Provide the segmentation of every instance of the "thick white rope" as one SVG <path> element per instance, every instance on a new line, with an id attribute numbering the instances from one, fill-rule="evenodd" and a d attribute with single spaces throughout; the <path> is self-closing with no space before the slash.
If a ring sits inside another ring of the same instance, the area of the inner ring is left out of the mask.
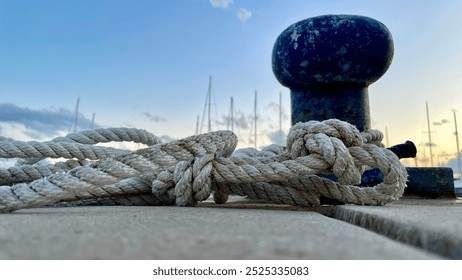
<path id="1" fill-rule="evenodd" d="M 18 209 L 65 203 L 129 205 L 168 205 L 193 206 L 209 197 L 213 191 L 216 203 L 226 203 L 229 193 L 277 203 L 306 206 L 319 206 L 321 197 L 333 199 L 342 203 L 366 205 L 383 205 L 397 200 L 403 194 L 407 178 L 406 170 L 394 153 L 372 143 L 381 142 L 382 134 L 376 131 L 360 133 L 353 125 L 334 119 L 321 122 L 313 121 L 295 124 L 288 134 L 287 147 L 271 145 L 261 151 L 250 149 L 234 150 L 237 144 L 237 138 L 231 131 L 220 131 L 193 136 L 168 143 L 160 143 L 158 138 L 142 130 L 122 129 L 94 130 L 70 135 L 47 142 L 20 142 L 7 139 L 0 141 L 0 156 L 5 158 L 18 157 L 26 159 L 67 158 L 68 162 L 53 164 L 22 164 L 6 169 L 0 169 L 0 212 L 10 212 Z M 133 152 L 116 150 L 92 145 L 110 141 L 136 141 L 150 146 Z M 383 182 L 373 187 L 358 187 L 364 169 L 378 167 L 384 175 Z M 331 174 L 336 176 L 336 182 L 321 174 Z"/>
<path id="2" fill-rule="evenodd" d="M 94 160 L 130 152 L 109 147 L 91 146 L 98 143 L 119 142 L 123 141 L 144 144 L 149 146 L 162 142 L 158 137 L 142 129 L 124 128 L 109 128 L 84 131 L 78 133 L 70 134 L 64 137 L 59 137 L 47 142 L 24 142 L 16 141 L 12 139 L 0 138 L 0 158 L 19 158 L 19 165 L 6 169 L 0 169 L 0 184 L 10 184 L 22 182 L 28 182 L 45 177 L 58 172 L 66 172 L 77 166 L 85 165 L 87 163 L 86 159 L 90 159 Z M 65 162 L 60 162 L 56 164 L 34 164 L 45 158 L 60 158 L 71 159 Z"/>

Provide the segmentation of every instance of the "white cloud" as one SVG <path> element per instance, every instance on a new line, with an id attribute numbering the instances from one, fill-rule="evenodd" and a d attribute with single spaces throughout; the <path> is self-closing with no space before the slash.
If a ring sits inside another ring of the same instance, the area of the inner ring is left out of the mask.
<path id="1" fill-rule="evenodd" d="M 252 14 L 252 12 L 244 8 L 240 8 L 237 12 L 237 16 L 241 22 L 245 22 L 251 18 Z"/>
<path id="2" fill-rule="evenodd" d="M 229 7 L 229 6 L 233 4 L 233 0 L 209 0 L 211 5 L 216 8 L 221 8 L 225 9 Z"/>
<path id="3" fill-rule="evenodd" d="M 18 105 L 7 103 L 0 103 L 0 135 L 18 140 L 39 140 L 45 138 L 55 137 L 69 132 L 74 120 L 74 113 L 64 108 L 54 109 L 32 109 L 16 106 Z M 79 114 L 78 119 L 78 125 L 77 130 L 90 129 L 92 121 Z"/>
<path id="4" fill-rule="evenodd" d="M 233 0 L 209 0 L 210 4 L 215 8 L 219 8 L 226 9 L 228 8 L 234 3 Z M 238 18 L 241 22 L 245 22 L 249 20 L 251 18 L 252 14 L 253 13 L 245 8 L 239 8 L 236 13 L 236 14 Z"/>

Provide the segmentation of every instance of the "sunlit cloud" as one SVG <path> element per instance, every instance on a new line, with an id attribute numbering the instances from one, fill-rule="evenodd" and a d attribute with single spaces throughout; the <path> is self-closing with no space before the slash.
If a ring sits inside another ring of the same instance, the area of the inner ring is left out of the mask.
<path id="1" fill-rule="evenodd" d="M 233 0 L 209 0 L 211 5 L 216 8 L 221 8 L 226 9 L 231 5 L 233 4 Z"/>
<path id="2" fill-rule="evenodd" d="M 446 119 L 442 119 L 441 121 L 437 122 L 433 122 L 433 125 L 437 126 L 442 125 L 449 123 L 450 123 L 450 121 Z"/>
<path id="3" fill-rule="evenodd" d="M 238 18 L 241 22 L 245 22 L 249 20 L 251 18 L 252 14 L 252 12 L 244 8 L 240 8 L 237 12 L 237 16 Z"/>

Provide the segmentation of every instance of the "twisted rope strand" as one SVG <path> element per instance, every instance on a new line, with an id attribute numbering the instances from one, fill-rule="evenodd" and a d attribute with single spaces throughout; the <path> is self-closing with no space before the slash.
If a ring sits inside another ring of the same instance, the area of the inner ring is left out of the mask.
<path id="1" fill-rule="evenodd" d="M 59 137 L 47 142 L 38 142 L 34 141 L 26 142 L 10 140 L 6 140 L 0 141 L 0 157 L 5 158 L 44 159 L 42 158 L 90 159 L 94 160 L 119 154 L 124 151 L 108 147 L 92 146 L 94 144 L 100 143 L 129 141 L 149 145 L 161 143 L 159 138 L 144 130 L 125 128 L 111 128 L 109 129 L 99 129 L 88 131 L 84 131 L 78 134 L 70 134 L 65 137 Z"/>
<path id="2" fill-rule="evenodd" d="M 337 120 L 329 120 L 320 122 L 299 123 L 292 127 L 287 139 L 287 149 L 274 144 L 260 151 L 248 149 L 233 152 L 237 144 L 237 138 L 231 131 L 221 131 L 194 136 L 167 143 L 159 143 L 157 137 L 136 130 L 132 131 L 112 129 L 95 133 L 88 131 L 43 143 L 29 142 L 25 145 L 8 145 L 15 141 L 0 141 L 0 157 L 21 156 L 25 158 L 65 156 L 80 159 L 44 166 L 38 164 L 17 166 L 7 169 L 0 169 L 0 182 L 7 185 L 0 186 L 0 212 L 10 212 L 18 209 L 65 203 L 81 204 L 144 205 L 168 205 L 193 206 L 199 201 L 205 200 L 215 191 L 214 198 L 217 203 L 225 203 L 229 193 L 278 203 L 308 206 L 319 206 L 321 196 L 350 204 L 382 205 L 397 200 L 404 191 L 407 175 L 397 156 L 390 151 L 369 143 L 380 141 L 384 135 L 376 131 L 361 133 L 350 124 Z M 87 146 L 111 139 L 143 141 L 153 145 L 133 152 L 109 152 L 95 149 L 85 150 Z M 384 175 L 383 182 L 374 187 L 363 188 L 355 186 L 361 179 L 362 172 L 369 167 L 378 167 Z M 320 174 L 334 174 L 339 182 L 318 176 Z"/>
<path id="3" fill-rule="evenodd" d="M 78 133 L 69 134 L 64 137 L 57 137 L 51 141 L 58 142 L 73 142 L 83 144 L 92 145 L 100 143 L 116 142 L 120 142 L 124 141 L 137 143 L 144 144 L 149 146 L 163 142 L 159 138 L 151 133 L 143 129 L 127 128 L 114 128 L 98 129 L 82 131 Z"/>

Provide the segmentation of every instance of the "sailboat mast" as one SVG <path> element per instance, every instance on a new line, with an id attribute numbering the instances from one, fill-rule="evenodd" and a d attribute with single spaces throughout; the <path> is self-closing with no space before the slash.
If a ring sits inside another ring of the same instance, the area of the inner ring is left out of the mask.
<path id="1" fill-rule="evenodd" d="M 94 127 L 95 117 L 95 113 L 92 114 L 91 129 L 95 128 Z"/>
<path id="2" fill-rule="evenodd" d="M 283 93 L 279 92 L 279 135 L 280 139 L 279 140 L 281 145 L 283 144 L 283 140 L 282 123 L 282 94 Z"/>
<path id="3" fill-rule="evenodd" d="M 234 104 L 233 97 L 231 97 L 230 113 L 231 130 L 232 131 L 234 132 Z"/>
<path id="4" fill-rule="evenodd" d="M 459 179 L 461 179 L 462 177 L 462 168 L 460 151 L 459 147 L 459 143 L 458 132 L 456 114 L 456 110 L 453 110 L 454 118 L 455 129 L 456 145 L 457 150 L 456 155 L 456 156 L 458 160 L 458 169 Z"/>
<path id="5" fill-rule="evenodd" d="M 388 133 L 388 129 L 389 128 L 385 127 L 385 135 L 386 143 L 386 147 L 389 147 L 389 142 Z"/>
<path id="6" fill-rule="evenodd" d="M 78 119 L 79 111 L 79 107 L 80 97 L 78 97 L 76 104 L 75 110 L 74 111 L 74 115 L 71 126 L 69 132 L 70 134 L 71 130 L 73 133 L 76 133 L 77 129 Z"/>
<path id="7" fill-rule="evenodd" d="M 211 132 L 211 97 L 212 93 L 211 92 L 212 82 L 212 78 L 210 75 L 209 79 L 208 96 L 208 132 Z"/>
<path id="8" fill-rule="evenodd" d="M 206 117 L 206 113 L 208 113 L 208 132 L 211 132 L 211 88 L 212 76 L 209 76 L 209 82 L 206 99 L 205 102 L 202 116 L 202 120 L 201 120 L 199 128 L 197 130 L 198 134 L 202 133 L 202 130 L 204 126 L 204 121 Z"/>
<path id="9" fill-rule="evenodd" d="M 430 156 L 430 162 L 432 168 L 433 166 L 433 159 L 432 146 L 431 135 L 430 126 L 429 111 L 428 106 L 428 102 L 426 102 L 426 113 L 427 117 L 428 135 L 429 142 Z"/>
<path id="10" fill-rule="evenodd" d="M 254 137 L 255 147 L 257 150 L 257 91 L 255 91 L 254 106 Z"/>

